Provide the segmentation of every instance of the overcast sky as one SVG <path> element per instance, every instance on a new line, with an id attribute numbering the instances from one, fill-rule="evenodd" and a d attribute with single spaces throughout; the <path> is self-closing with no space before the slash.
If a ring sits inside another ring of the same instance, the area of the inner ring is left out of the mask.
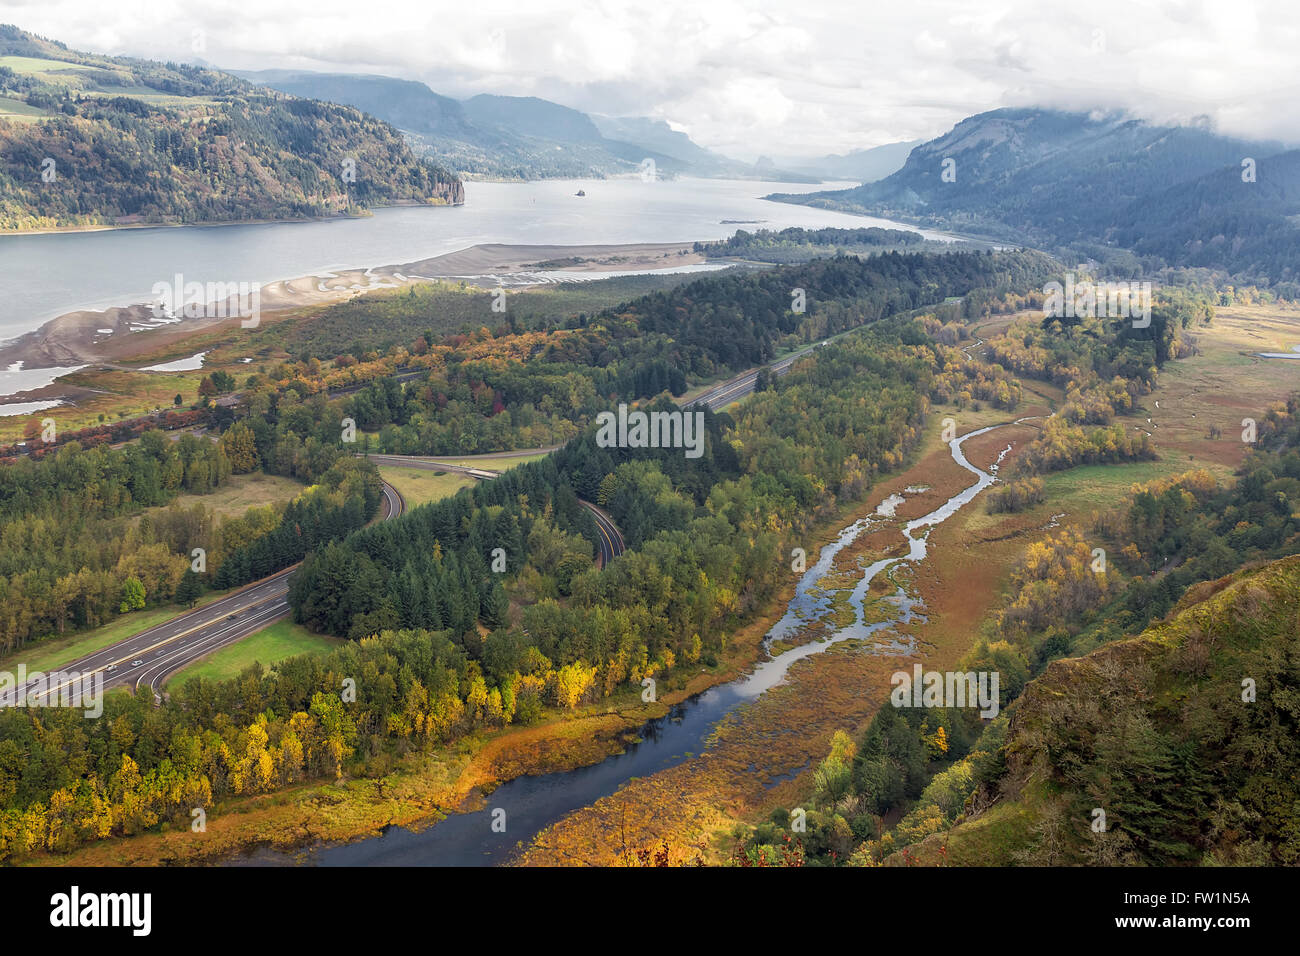
<path id="1" fill-rule="evenodd" d="M 699 143 L 741 159 L 820 154 L 938 135 L 969 114 L 1010 104 L 1129 110 L 1150 119 L 1182 121 L 1207 114 L 1223 133 L 1300 141 L 1300 5 L 1293 0 L 1000 0 L 772 0 L 741 3 L 728 0 L 462 0 L 0 0 L 0 19 L 80 49 L 161 59 L 203 59 L 221 68 L 290 68 L 379 73 L 423 80 L 440 93 L 461 97 L 481 92 L 539 96 L 591 112 L 659 117 L 688 132 Z"/>

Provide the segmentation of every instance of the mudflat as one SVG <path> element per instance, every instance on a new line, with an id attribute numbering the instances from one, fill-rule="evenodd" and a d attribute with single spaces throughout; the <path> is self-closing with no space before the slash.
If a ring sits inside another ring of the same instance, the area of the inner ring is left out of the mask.
<path id="1" fill-rule="evenodd" d="M 664 269 L 704 263 L 704 257 L 694 252 L 691 243 L 640 243 L 575 246 L 482 244 L 448 254 L 407 263 L 336 271 L 275 281 L 262 286 L 259 293 L 261 312 L 275 312 L 328 304 L 361 293 L 425 282 L 455 280 L 484 285 L 504 284 L 516 288 L 556 281 L 540 273 L 570 273 L 578 276 L 602 273 Z M 54 318 L 38 329 L 0 347 L 0 368 L 21 361 L 26 368 L 52 368 L 99 363 L 129 363 L 138 356 L 184 340 L 196 333 L 234 320 L 227 317 L 200 317 L 160 323 L 149 303 L 136 303 L 100 310 L 77 310 Z M 70 396 L 70 389 L 57 383 L 21 394 L 16 400 Z"/>

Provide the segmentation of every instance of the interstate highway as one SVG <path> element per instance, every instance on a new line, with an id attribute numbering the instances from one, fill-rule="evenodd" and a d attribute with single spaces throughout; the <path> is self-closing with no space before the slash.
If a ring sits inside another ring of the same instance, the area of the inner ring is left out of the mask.
<path id="1" fill-rule="evenodd" d="M 296 564 L 201 607 L 143 631 L 108 647 L 63 665 L 54 670 L 85 676 L 102 672 L 104 689 L 125 686 L 135 690 L 146 686 L 158 694 L 166 678 L 191 663 L 219 648 L 247 636 L 288 615 L 288 582 Z M 385 482 L 383 514 L 385 519 L 401 514 L 405 503 L 397 491 Z M 38 703 L 54 703 L 61 685 L 57 684 L 36 695 Z M 30 683 L 0 698 L 0 706 L 12 704 L 16 696 L 20 698 L 28 695 Z"/>

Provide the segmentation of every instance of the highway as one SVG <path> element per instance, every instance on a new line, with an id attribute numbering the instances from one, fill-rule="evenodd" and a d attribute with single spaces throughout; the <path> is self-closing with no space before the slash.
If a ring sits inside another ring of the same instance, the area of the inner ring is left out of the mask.
<path id="1" fill-rule="evenodd" d="M 56 670 L 82 677 L 102 672 L 104 689 L 127 685 L 134 691 L 146 686 L 158 696 L 166 679 L 179 670 L 219 648 L 239 640 L 288 615 L 290 610 L 287 599 L 289 577 L 295 569 L 294 565 L 201 607 L 143 631 L 108 647 L 61 666 Z M 384 482 L 383 519 L 402 514 L 405 502 L 396 490 Z M 17 694 L 24 698 L 29 692 L 32 682 L 0 698 L 0 705 L 10 705 Z M 61 684 L 35 695 L 38 702 L 56 700 Z"/>
<path id="2" fill-rule="evenodd" d="M 764 368 L 768 369 L 776 375 L 786 374 L 794 362 L 820 347 L 820 343 L 802 349 L 768 365 L 745 372 L 738 376 L 710 388 L 689 402 L 687 407 L 704 404 L 712 411 L 716 411 L 744 398 L 753 393 L 759 372 Z"/>
<path id="3" fill-rule="evenodd" d="M 169 676 L 214 651 L 250 635 L 288 615 L 288 580 L 297 564 L 195 610 L 183 614 L 58 668 L 62 672 L 84 677 L 102 672 L 104 689 L 127 685 L 134 691 L 147 686 L 161 700 L 161 688 Z M 718 410 L 753 393 L 759 369 L 753 369 L 708 389 L 690 403 Z M 499 477 L 500 472 L 421 457 L 372 454 L 367 456 L 377 464 L 465 474 L 483 480 Z M 581 501 L 593 514 L 598 532 L 598 561 L 601 568 L 625 551 L 625 542 L 611 517 L 591 502 Z M 405 511 L 405 503 L 395 488 L 384 482 L 383 519 L 393 518 Z M 796 360 L 818 348 L 813 344 L 767 366 L 776 375 L 784 374 Z M 28 695 L 31 682 L 0 697 L 0 707 Z M 55 685 L 36 695 L 37 701 L 56 699 L 61 685 Z M 532 451 L 497 453 L 478 457 L 499 458 L 536 453 Z M 471 463 L 476 456 L 456 456 L 459 461 Z"/>

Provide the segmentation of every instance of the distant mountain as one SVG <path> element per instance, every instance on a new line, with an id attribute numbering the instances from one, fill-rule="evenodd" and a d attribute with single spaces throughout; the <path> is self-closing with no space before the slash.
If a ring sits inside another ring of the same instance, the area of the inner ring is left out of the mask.
<path id="1" fill-rule="evenodd" d="M 1262 190 L 1244 206 L 1235 198 L 1241 191 L 1222 188 L 1240 175 L 1244 156 L 1281 175 L 1291 185 L 1278 187 L 1289 194 L 1295 187 L 1288 162 L 1262 163 L 1282 150 L 1281 144 L 1233 139 L 1196 126 L 1158 126 L 1120 114 L 1072 113 L 1043 109 L 1001 109 L 964 119 L 947 134 L 913 148 L 901 169 L 881 180 L 846 190 L 770 197 L 824 207 L 904 219 L 941 228 L 979 233 L 1058 248 L 1071 247 L 1103 260 L 1118 247 L 1161 250 L 1154 264 L 1192 265 L 1191 236 L 1180 244 L 1175 235 L 1204 228 L 1198 217 L 1209 209 L 1222 218 L 1227 243 L 1259 227 L 1270 203 Z M 1199 257 L 1202 265 L 1257 273 L 1265 264 L 1230 259 L 1218 253 Z"/>
<path id="2" fill-rule="evenodd" d="M 697 167 L 724 164 L 734 162 L 695 144 L 686 133 L 674 130 L 666 121 L 642 117 L 611 117 L 592 114 L 591 119 L 604 138 L 638 145 Z"/>
<path id="3" fill-rule="evenodd" d="M 404 130 L 474 142 L 480 134 L 466 116 L 460 101 L 436 93 L 423 83 L 382 76 L 323 73 L 277 70 L 256 71 L 236 71 L 238 75 L 256 84 L 267 86 L 297 96 L 349 105 L 382 119 Z"/>
<path id="4" fill-rule="evenodd" d="M 830 155 L 810 160 L 782 159 L 781 165 L 790 171 L 826 179 L 855 181 L 861 183 L 873 182 L 892 174 L 903 166 L 912 149 L 924 140 L 912 140 L 852 151 L 842 155 Z"/>
<path id="5" fill-rule="evenodd" d="M 1142 255 L 1185 266 L 1221 269 L 1264 285 L 1300 282 L 1300 149 L 1269 156 L 1242 158 L 1255 161 L 1250 174 L 1239 162 L 1189 182 L 1177 184 L 1134 202 L 1121 217 L 1122 224 L 1113 231 L 1114 242 Z"/>
<path id="6" fill-rule="evenodd" d="M 585 113 L 536 97 L 522 97 L 481 94 L 464 101 L 465 114 L 478 126 L 500 128 L 520 135 L 569 143 L 599 143 L 602 139 L 601 133 L 592 120 Z"/>
<path id="7" fill-rule="evenodd" d="M 539 98 L 480 94 L 462 102 L 436 93 L 423 83 L 381 76 L 270 70 L 237 74 L 253 82 L 285 92 L 353 106 L 389 122 L 407 132 L 416 146 L 433 160 L 466 175 L 505 179 L 580 178 L 626 175 L 640 171 L 645 159 L 653 159 L 658 175 L 754 177 L 755 169 L 704 149 L 662 121 L 636 117 L 616 118 L 595 116 Z M 806 176 L 777 172 L 768 178 L 794 182 L 809 181 Z"/>
<path id="8" fill-rule="evenodd" d="M 0 26 L 0 56 L 24 58 L 0 69 L 0 228 L 13 230 L 99 224 L 220 222 L 256 219 L 288 219 L 332 215 L 388 202 L 462 203 L 462 182 L 441 168 L 418 158 L 396 128 L 357 109 L 258 89 L 232 75 L 198 67 L 79 53 L 11 26 Z"/>

